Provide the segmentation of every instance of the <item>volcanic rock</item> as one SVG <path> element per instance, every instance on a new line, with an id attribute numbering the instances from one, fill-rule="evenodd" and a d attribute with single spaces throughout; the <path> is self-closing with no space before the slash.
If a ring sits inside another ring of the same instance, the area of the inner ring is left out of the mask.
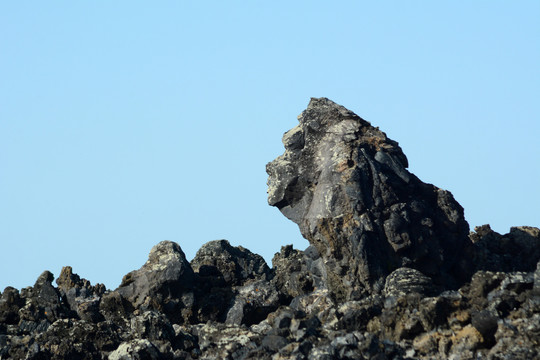
<path id="1" fill-rule="evenodd" d="M 468 237 L 469 227 L 463 216 L 463 209 L 454 199 L 451 193 L 421 181 L 407 170 L 408 162 L 397 142 L 390 139 L 383 132 L 352 112 L 326 98 L 312 98 L 307 108 L 299 117 L 299 125 L 283 135 L 285 153 L 267 165 L 268 181 L 268 203 L 277 207 L 283 214 L 298 225 L 302 234 L 318 251 L 324 260 L 327 286 L 338 300 L 359 298 L 380 288 L 378 284 L 391 272 L 400 267 L 414 268 L 433 279 L 436 284 L 455 288 L 471 275 L 471 243 Z"/>
<path id="2" fill-rule="evenodd" d="M 539 294 L 540 292 L 540 260 L 537 264 L 537 267 L 535 272 L 534 273 L 534 288 Z"/>
<path id="3" fill-rule="evenodd" d="M 517 227 L 501 236 L 485 224 L 468 235 L 462 209 L 448 192 L 422 182 L 406 170 L 407 161 L 397 143 L 348 110 L 324 98 L 314 99 L 300 118 L 300 125 L 284 135 L 286 153 L 267 166 L 270 174 L 269 201 L 299 225 L 310 246 L 302 251 L 285 244 L 273 258 L 271 270 L 262 257 L 240 246 L 234 247 L 226 239 L 205 243 L 189 264 L 179 244 L 167 240 L 152 247 L 147 263 L 126 275 L 117 290 L 108 290 L 77 275 L 70 266 L 63 267 L 54 287 L 52 273 L 44 270 L 33 286 L 18 290 L 8 286 L 0 295 L 0 359 L 168 359 L 175 360 L 208 359 L 256 360 L 405 359 L 540 359 L 540 228 Z"/>
<path id="4" fill-rule="evenodd" d="M 195 257 L 191 262 L 192 269 L 204 277 L 213 276 L 222 279 L 226 284 L 233 285 L 238 285 L 242 284 L 249 279 L 267 279 L 270 274 L 270 270 L 262 257 L 240 246 L 236 247 L 231 246 L 227 240 L 216 240 L 204 244 L 198 251 Z"/>
<path id="5" fill-rule="evenodd" d="M 4 325 L 15 324 L 19 323 L 19 310 L 25 303 L 22 301 L 18 290 L 12 287 L 7 287 L 3 292 L 0 301 L 0 323 Z"/>
<path id="6" fill-rule="evenodd" d="M 91 285 L 90 281 L 80 278 L 77 274 L 73 273 L 72 267 L 66 266 L 62 268 L 61 273 L 56 281 L 60 295 L 69 306 L 72 311 L 76 312 L 80 318 L 90 321 L 94 321 L 102 317 L 99 311 L 99 304 L 101 297 L 106 290 L 104 284 Z"/>
<path id="7" fill-rule="evenodd" d="M 144 359 L 153 360 L 157 360 L 161 358 L 160 353 L 156 346 L 148 340 L 144 339 L 138 339 L 123 343 L 114 351 L 109 355 L 109 360 L 126 360 L 135 359 L 140 360 Z"/>
<path id="8" fill-rule="evenodd" d="M 520 271 L 524 271 L 529 272 L 534 270 L 540 257 L 540 229 L 527 226 L 512 227 L 508 234 L 502 235 L 492 230 L 488 224 L 481 226 L 475 227 L 475 232 L 471 233 L 470 237 L 474 244 L 475 249 L 474 253 L 475 257 L 474 261 L 476 270 L 503 271 L 503 272 Z"/>
<path id="9" fill-rule="evenodd" d="M 279 293 L 271 283 L 266 281 L 256 281 L 234 289 L 234 299 L 230 308 L 228 309 L 225 322 L 226 324 L 237 325 L 244 324 L 248 325 L 256 324 L 267 318 L 267 315 L 276 310 L 282 303 L 282 299 Z"/>
<path id="10" fill-rule="evenodd" d="M 266 316 L 280 305 L 282 296 L 269 281 L 272 276 L 271 271 L 262 257 L 240 246 L 234 247 L 226 240 L 216 240 L 204 244 L 190 263 L 197 278 L 195 289 L 197 314 L 199 321 L 218 321 L 233 325 L 260 323 Z"/>
<path id="11" fill-rule="evenodd" d="M 189 316 L 185 309 L 190 307 L 193 296 L 185 296 L 193 287 L 194 273 L 182 250 L 178 244 L 170 241 L 163 241 L 152 248 L 147 262 L 138 270 L 133 271 L 124 276 L 120 285 L 116 292 L 129 301 L 134 308 L 149 309 L 156 309 L 164 312 L 177 320 Z"/>
<path id="12" fill-rule="evenodd" d="M 292 245 L 282 246 L 280 252 L 275 254 L 272 260 L 273 267 L 275 275 L 272 282 L 280 292 L 291 299 L 298 296 L 307 294 L 314 290 L 315 282 L 315 276 L 308 266 L 308 261 L 304 253 L 299 250 L 293 249 Z"/>
<path id="13" fill-rule="evenodd" d="M 435 295 L 436 291 L 430 278 L 426 276 L 419 271 L 414 269 L 402 267 L 392 272 L 386 279 L 384 294 L 386 297 L 393 296 L 403 296 L 412 293 L 417 293 L 423 296 Z"/>

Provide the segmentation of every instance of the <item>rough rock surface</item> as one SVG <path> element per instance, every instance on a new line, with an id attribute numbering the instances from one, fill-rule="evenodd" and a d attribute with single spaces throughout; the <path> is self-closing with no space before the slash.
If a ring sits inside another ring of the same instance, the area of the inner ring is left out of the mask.
<path id="1" fill-rule="evenodd" d="M 540 229 L 528 226 L 519 226 L 510 228 L 510 233 L 503 235 L 499 234 L 491 229 L 489 225 L 475 227 L 475 232 L 470 235 L 475 247 L 475 266 L 477 270 L 504 271 L 504 272 L 519 271 L 532 271 L 535 269 L 537 260 L 540 256 Z"/>
<path id="2" fill-rule="evenodd" d="M 224 283 L 235 285 L 239 285 L 249 279 L 265 279 L 269 276 L 270 270 L 264 260 L 260 255 L 254 254 L 248 250 L 240 246 L 236 247 L 231 246 L 227 240 L 216 240 L 204 244 L 191 262 L 192 269 L 202 276 L 214 276 L 222 279 Z"/>
<path id="3" fill-rule="evenodd" d="M 319 252 L 325 263 L 327 285 L 338 299 L 355 299 L 380 289 L 380 282 L 391 272 L 400 267 L 414 268 L 429 276 L 438 284 L 458 286 L 470 275 L 471 242 L 468 237 L 469 229 L 461 207 L 449 192 L 423 182 L 407 171 L 408 161 L 398 144 L 377 128 L 347 109 L 325 98 L 312 98 L 307 108 L 299 117 L 299 125 L 283 135 L 285 153 L 267 165 L 269 179 L 268 204 L 278 207 L 283 214 L 299 225 L 301 233 Z"/>
<path id="4" fill-rule="evenodd" d="M 178 318 L 177 320 L 184 319 L 190 316 L 190 312 L 185 310 L 191 306 L 193 295 L 188 292 L 193 288 L 194 274 L 191 267 L 179 245 L 170 241 L 163 241 L 152 248 L 148 260 L 141 269 L 129 273 L 125 275 L 117 291 L 120 296 L 130 302 L 134 309 L 154 309 L 159 310 Z"/>
<path id="5" fill-rule="evenodd" d="M 270 201 L 297 223 L 311 244 L 304 252 L 287 245 L 274 255 L 271 270 L 262 257 L 222 239 L 205 244 L 190 263 L 178 244 L 165 240 L 152 248 L 147 263 L 126 275 L 118 289 L 109 291 L 101 284 L 93 285 L 73 272 L 72 267 L 65 266 L 53 286 L 54 274 L 43 271 L 33 286 L 19 290 L 8 286 L 0 295 L 0 359 L 298 359 L 540 359 L 540 228 L 513 227 L 508 235 L 496 234 L 485 224 L 468 235 L 461 208 L 447 192 L 421 182 L 406 170 L 406 160 L 396 143 L 352 113 L 326 99 L 314 99 L 301 117 L 301 125 L 285 135 L 286 153 L 270 165 Z"/>

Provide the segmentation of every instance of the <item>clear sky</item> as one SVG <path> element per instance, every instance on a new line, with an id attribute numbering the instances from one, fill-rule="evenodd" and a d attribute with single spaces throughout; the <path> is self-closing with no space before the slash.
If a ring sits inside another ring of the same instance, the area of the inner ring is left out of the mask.
<path id="1" fill-rule="evenodd" d="M 115 289 L 124 275 L 145 263 L 151 247 L 163 239 L 178 242 L 190 260 L 205 241 L 224 238 L 264 256 L 267 261 L 287 243 L 303 250 L 307 245 L 294 224 L 267 204 L 265 164 L 282 153 L 281 134 L 298 124 L 296 118 L 313 97 L 327 97 L 357 113 L 400 143 L 409 160 L 410 170 L 423 180 L 451 191 L 464 208 L 471 228 L 489 222 L 496 231 L 505 233 L 514 225 L 540 226 L 540 1 L 245 1 L 5 1 L 0 3 L 0 290 L 9 285 L 19 288 L 32 285 L 44 269 L 58 275 L 62 266 L 69 265 L 81 276 Z"/>

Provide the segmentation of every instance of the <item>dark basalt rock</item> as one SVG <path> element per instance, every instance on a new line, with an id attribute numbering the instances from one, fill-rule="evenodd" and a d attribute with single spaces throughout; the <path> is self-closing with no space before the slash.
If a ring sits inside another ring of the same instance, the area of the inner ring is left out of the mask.
<path id="1" fill-rule="evenodd" d="M 146 339 L 137 339 L 122 343 L 116 350 L 109 355 L 109 360 L 125 360 L 129 359 L 146 360 L 157 360 L 163 358 L 163 354 L 159 350 L 153 343 Z"/>
<path id="2" fill-rule="evenodd" d="M 272 281 L 277 290 L 291 299 L 298 296 L 312 292 L 316 286 L 315 277 L 308 267 L 308 261 L 302 251 L 293 249 L 292 245 L 288 245 L 282 247 L 280 252 L 275 254 L 272 261 L 275 276 Z"/>
<path id="3" fill-rule="evenodd" d="M 474 244 L 475 250 L 475 259 L 474 263 L 477 270 L 500 271 L 506 272 L 517 271 L 534 271 L 537 263 L 540 259 L 540 229 L 527 226 L 512 227 L 508 234 L 502 235 L 492 230 L 489 225 L 475 227 L 475 232 L 471 233 L 470 237 Z"/>
<path id="4" fill-rule="evenodd" d="M 317 249 L 324 261 L 326 269 L 326 282 L 336 298 L 342 300 L 358 298 L 376 290 L 378 282 L 399 267 L 415 268 L 433 279 L 437 284 L 455 288 L 471 275 L 471 243 L 468 237 L 469 227 L 463 216 L 463 210 L 449 192 L 423 182 L 407 171 L 408 162 L 397 142 L 390 139 L 380 130 L 347 109 L 325 98 L 312 98 L 307 108 L 299 117 L 299 125 L 286 133 L 283 138 L 285 153 L 267 165 L 269 204 L 278 207 L 284 215 L 299 225 L 302 235 Z"/>
<path id="5" fill-rule="evenodd" d="M 471 319 L 471 323 L 481 334 L 486 345 L 494 345 L 495 341 L 495 337 L 494 337 L 498 327 L 498 323 L 499 317 L 487 310 L 483 310 L 479 312 L 472 315 Z"/>
<path id="6" fill-rule="evenodd" d="M 537 267 L 535 272 L 534 273 L 534 288 L 540 295 L 540 260 L 537 264 Z"/>
<path id="7" fill-rule="evenodd" d="M 234 298 L 231 306 L 227 311 L 225 324 L 236 325 L 244 324 L 249 326 L 260 322 L 266 318 L 268 314 L 276 310 L 282 303 L 282 298 L 279 293 L 271 283 L 267 281 L 256 281 L 234 289 Z"/>
<path id="8" fill-rule="evenodd" d="M 304 252 L 285 245 L 272 259 L 273 269 L 269 269 L 263 258 L 240 246 L 234 248 L 226 239 L 205 243 L 189 264 L 179 244 L 165 240 L 152 248 L 147 263 L 126 275 L 118 289 L 111 291 L 78 276 L 69 265 L 63 268 L 54 287 L 52 273 L 44 271 L 33 286 L 19 290 L 9 287 L 0 294 L 0 359 L 230 359 L 235 360 L 394 359 L 531 359 L 540 358 L 540 228 L 513 227 L 508 235 L 497 234 L 485 225 L 468 235 L 462 209 L 447 192 L 422 182 L 406 170 L 407 161 L 397 143 L 346 109 L 326 99 L 314 99 L 300 118 L 300 125 L 283 136 L 287 152 L 269 165 L 270 178 L 269 201 L 295 222 L 311 244 Z M 471 267 L 477 271 L 470 277 Z"/>
<path id="9" fill-rule="evenodd" d="M 182 250 L 178 244 L 170 241 L 163 241 L 152 248 L 147 262 L 138 270 L 133 271 L 125 275 L 120 286 L 115 291 L 130 302 L 135 309 L 154 309 L 162 311 L 176 320 L 185 319 L 191 315 L 191 308 L 193 301 L 193 295 L 189 296 L 194 284 L 194 273 Z"/>
<path id="10" fill-rule="evenodd" d="M 229 285 L 242 285 L 246 280 L 253 279 L 267 279 L 270 274 L 270 270 L 262 257 L 240 246 L 236 247 L 231 246 L 227 240 L 216 240 L 207 243 L 201 247 L 194 258 L 191 262 L 192 269 L 202 277 L 215 277 Z"/>
<path id="11" fill-rule="evenodd" d="M 419 271 L 411 268 L 402 267 L 392 272 L 386 279 L 384 294 L 386 297 L 395 296 L 403 296 L 412 293 L 417 293 L 423 297 L 435 295 L 437 292 L 430 278 L 426 276 Z"/>
<path id="12" fill-rule="evenodd" d="M 54 277 L 52 273 L 48 271 L 44 271 L 38 278 L 32 288 L 27 288 L 21 291 L 21 299 L 20 303 L 24 302 L 24 306 L 21 306 L 18 312 L 18 329 L 20 334 L 39 329 L 45 329 L 57 320 L 66 317 L 67 312 L 61 301 L 59 292 L 52 284 Z"/>
<path id="13" fill-rule="evenodd" d="M 534 358 L 538 356 L 537 344 L 540 340 L 540 298 L 537 284 L 540 265 L 532 272 L 476 272 L 471 281 L 457 291 L 447 291 L 434 296 L 431 279 L 417 270 L 400 267 L 387 277 L 383 292 L 359 299 L 336 304 L 328 289 L 323 287 L 304 288 L 294 293 L 290 283 L 283 282 L 289 273 L 293 279 L 300 274 L 310 275 L 315 262 L 320 259 L 312 249 L 303 253 L 286 245 L 275 257 L 274 277 L 249 278 L 239 285 L 220 284 L 233 295 L 229 300 L 214 298 L 215 306 L 223 306 L 226 317 L 218 321 L 201 320 L 195 317 L 174 317 L 164 306 L 165 302 L 144 302 L 136 307 L 137 302 L 121 295 L 119 291 L 104 291 L 99 285 L 93 286 L 65 266 L 57 282 L 58 288 L 52 286 L 53 275 L 45 271 L 32 287 L 20 290 L 5 288 L 0 301 L 0 311 L 3 321 L 0 327 L 0 354 L 1 358 L 56 359 L 212 359 L 219 358 L 242 359 L 396 359 L 417 358 L 421 359 Z M 136 274 L 144 278 L 144 271 L 178 274 L 178 264 L 186 265 L 177 244 L 169 243 L 159 249 Z M 208 289 L 197 283 L 197 272 L 190 287 L 178 287 L 163 281 L 160 286 L 145 287 L 146 297 L 163 301 L 163 289 L 177 289 L 178 293 L 169 292 L 171 301 L 181 302 L 194 291 L 200 293 L 193 300 L 189 311 L 198 310 L 204 290 L 207 297 L 217 288 Z M 79 306 L 85 302 L 69 302 L 67 295 L 75 287 L 97 299 L 100 316 L 84 318 L 71 308 L 72 304 Z M 181 275 L 176 281 L 185 284 Z"/>
<path id="14" fill-rule="evenodd" d="M 3 326 L 8 325 L 17 324 L 19 321 L 19 309 L 24 305 L 24 301 L 22 301 L 18 290 L 12 287 L 7 287 L 1 295 L 0 300 L 0 322 Z"/>
<path id="15" fill-rule="evenodd" d="M 250 325 L 261 321 L 281 304 L 281 296 L 269 282 L 272 275 L 271 271 L 262 257 L 240 246 L 234 247 L 226 240 L 214 240 L 202 246 L 191 263 L 197 277 L 196 297 L 197 318 L 201 321 L 219 321 L 234 325 L 246 324 Z"/>
<path id="16" fill-rule="evenodd" d="M 98 284 L 93 287 L 88 280 L 80 278 L 77 274 L 73 273 L 72 267 L 67 266 L 62 268 L 60 276 L 56 281 L 58 285 L 58 290 L 62 298 L 70 308 L 73 311 L 82 319 L 94 322 L 102 318 L 102 316 L 99 311 L 99 304 L 102 296 L 106 290 L 105 286 L 102 284 Z"/>

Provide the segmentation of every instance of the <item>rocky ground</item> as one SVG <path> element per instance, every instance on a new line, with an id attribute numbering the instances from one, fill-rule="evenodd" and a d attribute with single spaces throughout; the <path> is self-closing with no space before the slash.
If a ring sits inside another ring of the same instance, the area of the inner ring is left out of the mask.
<path id="1" fill-rule="evenodd" d="M 270 269 L 262 257 L 242 247 L 233 247 L 225 239 L 205 243 L 190 263 L 177 243 L 165 241 L 154 246 L 145 265 L 125 276 L 117 290 L 108 290 L 101 284 L 93 285 L 65 266 L 53 285 L 54 275 L 45 270 L 33 286 L 19 290 L 9 287 L 0 294 L 0 359 L 531 359 L 540 358 L 540 228 L 515 226 L 507 235 L 498 234 L 485 225 L 470 233 L 461 207 L 448 192 L 423 182 L 407 171 L 408 162 L 397 143 L 353 113 L 327 99 L 313 99 L 299 118 L 299 126 L 284 134 L 285 153 L 267 166 L 269 176 L 269 202 L 297 224 L 310 245 L 304 252 L 285 245 L 275 255 Z"/>

